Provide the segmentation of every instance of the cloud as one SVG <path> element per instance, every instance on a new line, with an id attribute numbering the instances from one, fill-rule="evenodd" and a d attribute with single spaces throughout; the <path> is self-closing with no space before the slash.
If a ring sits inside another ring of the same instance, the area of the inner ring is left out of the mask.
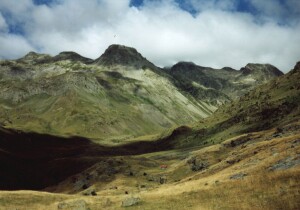
<path id="1" fill-rule="evenodd" d="M 8 28 L 6 21 L 2 15 L 0 11 L 0 33 L 3 32 L 7 32 Z"/>
<path id="2" fill-rule="evenodd" d="M 260 15 L 261 16 L 266 18 L 270 18 L 277 21 L 277 22 L 282 23 L 293 25 L 294 24 L 299 24 L 300 14 L 300 1 L 298 0 L 284 0 L 286 1 L 278 0 L 263 0 L 265 1 L 257 0 L 248 0 L 251 5 L 255 8 Z"/>
<path id="3" fill-rule="evenodd" d="M 232 10 L 236 8 L 237 4 L 237 0 L 209 0 L 211 1 L 203 0 L 185 0 L 186 4 L 190 4 L 196 11 L 217 10 Z"/>
<path id="4" fill-rule="evenodd" d="M 28 42 L 28 41 L 21 36 L 17 35 L 13 35 L 1 34 L 0 32 L 0 44 L 1 48 L 0 55 L 0 59 L 9 58 L 18 58 L 26 54 L 30 51 L 33 51 L 34 49 Z"/>
<path id="5" fill-rule="evenodd" d="M 183 3 L 173 0 L 144 0 L 142 7 L 130 7 L 130 0 L 90 0 L 86 2 L 78 0 L 56 0 L 48 4 L 35 4 L 31 1 L 3 0 L 0 3 L 0 14 L 0 58 L 17 58 L 32 50 L 54 55 L 62 51 L 71 50 L 88 57 L 95 58 L 99 57 L 110 44 L 116 43 L 134 47 L 152 62 L 160 66 L 171 65 L 181 60 L 192 61 L 200 65 L 220 68 L 224 66 L 239 68 L 250 62 L 261 63 L 270 63 L 287 72 L 300 58 L 300 50 L 297 44 L 300 43 L 300 22 L 297 14 L 298 10 L 294 9 L 290 16 L 294 24 L 278 24 L 278 19 L 286 13 L 287 8 L 294 8 L 299 7 L 299 1 L 293 0 L 288 0 L 282 9 L 277 3 L 272 4 L 273 1 L 242 0 L 248 1 L 259 11 L 259 15 L 248 12 L 241 12 L 236 9 L 240 0 L 215 0 L 211 1 L 205 0 L 184 0 L 185 7 L 189 7 L 192 10 L 183 9 Z M 7 29 L 17 25 L 22 33 L 16 34 Z M 273 18 L 271 10 L 275 11 Z M 191 14 L 190 10 L 197 11 Z"/>

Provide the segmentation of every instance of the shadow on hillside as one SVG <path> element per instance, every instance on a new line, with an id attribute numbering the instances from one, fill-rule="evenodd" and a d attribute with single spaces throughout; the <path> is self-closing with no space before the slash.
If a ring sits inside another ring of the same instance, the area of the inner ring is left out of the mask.
<path id="1" fill-rule="evenodd" d="M 30 133 L 26 133 L 19 131 L 0 128 L 0 163 L 1 167 L 0 174 L 0 190 L 12 190 L 25 189 L 38 190 L 56 184 L 72 175 L 82 171 L 107 157 L 118 156 L 135 155 L 172 149 L 171 144 L 167 142 L 168 138 L 152 142 L 137 142 L 119 146 L 111 147 L 107 147 L 99 145 L 87 139 L 79 137 L 74 137 L 66 138 L 53 136 L 44 134 Z M 176 130 L 170 135 L 177 135 Z"/>

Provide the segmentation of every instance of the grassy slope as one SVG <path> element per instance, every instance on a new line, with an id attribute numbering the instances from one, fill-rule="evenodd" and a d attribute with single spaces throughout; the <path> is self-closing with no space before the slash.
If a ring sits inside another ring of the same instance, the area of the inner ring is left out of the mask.
<path id="1" fill-rule="evenodd" d="M 103 160 L 86 170 L 73 176 L 56 186 L 46 189 L 56 193 L 45 193 L 29 191 L 0 192 L 0 209 L 16 208 L 21 209 L 57 209 L 62 203 L 83 202 L 86 209 L 122 209 L 121 204 L 123 200 L 129 197 L 139 197 L 142 202 L 128 209 L 252 209 L 299 209 L 300 165 L 299 158 L 300 146 L 299 142 L 300 134 L 298 129 L 283 131 L 281 137 L 273 137 L 277 130 L 271 129 L 265 131 L 249 133 L 206 148 L 195 150 L 181 150 L 160 152 L 128 157 L 117 157 L 115 161 L 120 161 L 124 164 L 117 164 L 111 157 Z M 191 171 L 191 159 L 196 159 L 196 163 L 207 162 L 208 166 L 205 170 Z M 96 196 L 83 196 L 82 192 L 89 190 L 93 189 L 97 194 Z M 87 183 L 89 188 L 84 191 L 78 183 Z M 166 184 L 159 184 L 159 177 L 166 177 Z M 289 125 L 292 129 L 300 126 L 299 122 Z M 165 170 L 159 169 L 161 164 L 165 164 L 169 167 Z M 58 194 L 58 192 L 71 193 L 71 194 Z M 246 135 L 248 140 L 243 142 Z M 116 170 L 113 174 L 108 171 Z M 240 173 L 242 178 L 230 178 L 239 177 Z"/>
<path id="2" fill-rule="evenodd" d="M 227 84 L 227 79 L 231 80 L 236 77 L 238 71 L 204 69 L 202 73 L 197 70 L 187 69 L 189 73 L 185 81 L 174 78 L 152 64 L 144 58 L 134 49 L 116 45 L 108 49 L 100 58 L 93 62 L 73 52 L 64 52 L 54 57 L 30 53 L 23 58 L 15 61 L 0 61 L 0 70 L 0 124 L 5 127 L 63 136 L 70 136 L 75 135 L 87 137 L 103 144 L 120 144 L 141 139 L 153 139 L 158 137 L 157 133 L 185 124 L 195 122 L 212 114 L 220 105 L 230 101 L 229 97 L 219 91 L 232 89 L 233 84 Z M 198 71 L 200 84 L 188 80 L 196 75 Z M 202 81 L 209 83 L 207 87 L 202 85 Z M 210 88 L 210 84 L 215 88 Z"/>
<path id="3" fill-rule="evenodd" d="M 271 81 L 266 84 L 259 86 L 252 91 L 233 102 L 225 105 L 217 110 L 213 115 L 196 123 L 191 127 L 192 129 L 175 136 L 173 133 L 166 134 L 165 141 L 172 142 L 174 147 L 178 148 L 198 146 L 205 146 L 224 141 L 224 140 L 234 136 L 249 132 L 263 130 L 275 127 L 279 127 L 288 123 L 299 120 L 300 116 L 300 111 L 299 107 L 300 99 L 300 84 L 299 86 L 300 72 L 298 69 Z"/>
<path id="4" fill-rule="evenodd" d="M 296 70 L 266 85 L 259 87 L 244 98 L 251 98 L 251 101 L 243 100 L 225 108 L 231 111 L 232 117 L 221 111 L 223 118 L 212 118 L 208 119 L 207 129 L 212 132 L 215 125 L 224 125 L 215 132 L 225 133 L 231 131 L 235 137 L 229 138 L 223 136 L 224 140 L 219 139 L 220 143 L 216 141 L 214 145 L 157 152 L 125 157 L 123 152 L 132 150 L 136 152 L 151 143 L 129 147 L 124 146 L 122 150 L 113 150 L 114 157 L 96 160 L 96 164 L 85 170 L 68 178 L 57 185 L 47 187 L 46 191 L 70 193 L 74 195 L 51 194 L 28 191 L 14 192 L 0 192 L 0 198 L 1 208 L 23 208 L 24 204 L 32 209 L 39 209 L 47 207 L 49 209 L 57 209 L 60 204 L 76 205 L 72 202 L 79 202 L 87 208 L 96 209 L 121 209 L 121 202 L 128 197 L 140 197 L 141 203 L 128 209 L 289 209 L 299 209 L 300 165 L 300 128 L 298 106 L 294 107 L 299 95 L 298 81 L 300 71 Z M 155 145 L 142 153 L 163 149 L 161 146 L 167 143 L 179 143 L 174 136 L 184 142 L 181 146 L 187 146 L 184 140 L 189 140 L 192 146 L 199 145 L 199 134 L 206 134 L 206 140 L 221 135 L 198 130 L 203 128 L 199 125 L 195 128 L 181 127 L 172 132 L 169 138 L 160 140 L 161 144 Z M 99 152 L 86 150 L 81 155 L 81 160 L 91 157 L 104 157 Z M 269 109 L 273 110 L 273 115 L 265 121 L 259 118 Z M 92 189 L 98 194 L 94 197 L 82 196 L 82 193 Z M 197 171 L 193 170 L 193 162 L 197 165 L 203 163 L 206 167 Z M 245 114 L 250 117 L 245 127 L 244 119 Z M 160 184 L 161 176 L 166 180 L 166 184 Z M 163 164 L 168 166 L 166 170 L 159 169 Z M 260 119 L 265 126 L 261 126 L 256 119 Z M 267 98 L 260 92 L 271 94 Z M 261 105 L 258 110 L 256 105 L 258 101 Z M 272 84 L 276 84 L 280 88 L 274 88 Z M 241 112 L 237 107 L 243 108 Z M 229 123 L 234 119 L 234 124 Z M 85 191 L 84 184 L 88 187 Z M 283 103 L 287 108 L 282 107 Z M 274 105 L 270 105 L 270 100 Z M 265 125 L 268 120 L 269 124 Z M 227 127 L 228 131 L 224 131 Z"/>
<path id="5" fill-rule="evenodd" d="M 148 69 L 138 70 L 129 67 L 115 66 L 108 68 L 84 64 L 79 62 L 57 61 L 56 63 L 33 65 L 4 62 L 2 73 L 7 73 L 0 83 L 2 89 L 1 96 L 0 117 L 2 125 L 6 127 L 65 136 L 76 135 L 84 136 L 105 143 L 116 144 L 139 136 L 156 134 L 168 128 L 195 121 L 211 114 L 217 107 L 203 101 L 198 101 L 191 96 L 183 94 L 175 88 L 169 78 Z M 20 69 L 21 73 L 12 76 L 8 66 Z"/>
<path id="6" fill-rule="evenodd" d="M 300 72 L 298 68 L 288 74 L 259 87 L 241 99 L 217 111 L 214 115 L 191 128 L 187 127 L 180 127 L 169 133 L 163 138 L 156 142 L 149 142 L 118 148 L 110 148 L 104 150 L 115 157 L 103 157 L 103 150 L 85 149 L 76 155 L 81 155 L 77 166 L 90 161 L 97 161 L 95 165 L 89 163 L 91 167 L 63 181 L 59 185 L 49 186 L 46 190 L 56 192 L 75 193 L 75 195 L 52 194 L 29 191 L 11 192 L 0 192 L 0 209 L 16 208 L 21 209 L 57 209 L 63 202 L 68 203 L 79 200 L 86 208 L 95 209 L 121 209 L 121 201 L 132 196 L 141 198 L 141 203 L 128 209 L 295 209 L 299 209 L 300 166 L 299 99 L 299 82 Z M 46 148 L 48 152 L 39 149 L 35 150 L 40 155 L 47 154 L 54 158 L 53 165 L 53 171 L 58 165 L 63 166 L 65 158 L 74 161 L 72 154 L 67 158 L 58 153 L 49 152 L 56 149 L 53 145 Z M 9 149 L 1 147 L 1 156 L 4 161 L 12 155 L 11 151 L 20 150 L 24 148 L 13 146 Z M 139 152 L 143 153 L 176 147 L 181 149 L 132 156 L 128 156 L 133 151 L 137 152 L 141 149 L 150 149 Z M 83 183 L 87 183 L 88 189 L 94 189 L 97 193 L 97 197 L 81 196 L 84 189 Z M 196 164 L 205 163 L 205 170 L 193 171 L 191 167 L 192 159 Z M 160 184 L 160 177 L 166 177 L 166 184 Z M 169 167 L 165 170 L 159 169 L 161 164 L 165 164 Z M 62 148 L 68 150 L 73 148 Z"/>

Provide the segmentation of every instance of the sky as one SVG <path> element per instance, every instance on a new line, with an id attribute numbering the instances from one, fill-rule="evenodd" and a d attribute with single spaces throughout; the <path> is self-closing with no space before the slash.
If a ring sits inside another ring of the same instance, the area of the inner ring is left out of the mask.
<path id="1" fill-rule="evenodd" d="M 0 59 L 13 59 L 21 57 L 30 51 L 55 55 L 63 51 L 74 51 L 86 57 L 95 59 L 101 55 L 110 44 L 120 44 L 136 48 L 146 58 L 158 66 L 170 66 L 180 61 L 190 61 L 202 66 L 221 68 L 227 66 L 239 69 L 249 63 L 269 63 L 274 65 L 284 72 L 291 70 L 300 57 L 300 0 L 0 0 Z"/>

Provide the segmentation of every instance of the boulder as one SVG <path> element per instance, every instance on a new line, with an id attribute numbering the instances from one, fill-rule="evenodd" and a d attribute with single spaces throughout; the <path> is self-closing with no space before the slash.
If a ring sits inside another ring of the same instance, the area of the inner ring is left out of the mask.
<path id="1" fill-rule="evenodd" d="M 231 176 L 230 175 L 230 179 L 235 179 L 233 180 L 242 179 L 246 176 L 248 175 L 245 173 L 237 173 L 239 174 L 235 174 Z"/>
<path id="2" fill-rule="evenodd" d="M 96 196 L 97 194 L 95 189 L 94 188 L 90 188 L 85 190 L 80 194 L 87 196 Z"/>
<path id="3" fill-rule="evenodd" d="M 120 206 L 124 207 L 127 207 L 136 205 L 141 202 L 141 199 L 137 197 L 129 197 L 127 198 L 122 201 L 122 205 Z"/>
<path id="4" fill-rule="evenodd" d="M 67 210 L 86 210 L 88 209 L 86 201 L 82 200 L 74 200 L 70 201 L 66 201 L 58 203 L 58 204 L 57 208 L 60 210 L 60 209 Z"/>

